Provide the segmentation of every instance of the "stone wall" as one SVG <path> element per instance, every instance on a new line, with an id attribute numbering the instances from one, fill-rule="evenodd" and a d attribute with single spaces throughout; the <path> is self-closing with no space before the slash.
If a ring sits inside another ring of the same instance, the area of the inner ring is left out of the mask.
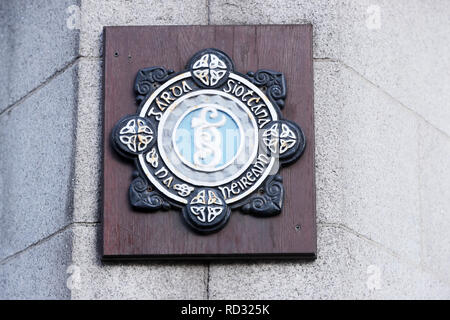
<path id="1" fill-rule="evenodd" d="M 155 299 L 300 298 L 450 298 L 450 245 L 448 239 L 450 224 L 450 61 L 446 58 L 450 52 L 450 2 L 443 0 L 409 0 L 387 1 L 373 0 L 265 1 L 219 0 L 167 1 L 122 0 L 40 1 L 20 1 L 0 3 L 0 41 L 7 44 L 1 48 L 0 102 L 0 298 L 151 298 Z M 314 29 L 314 46 L 318 260 L 310 262 L 154 263 L 101 263 L 100 258 L 101 224 L 99 214 L 102 83 L 102 27 L 108 25 L 202 24 L 292 24 L 312 22 Z"/>
<path id="2" fill-rule="evenodd" d="M 39 1 L 17 0 L 0 2 L 0 147 L 0 298 L 70 298 L 70 291 L 65 285 L 67 277 L 66 271 L 71 259 L 73 196 L 73 176 L 74 172 L 77 107 L 79 48 L 79 36 L 77 30 L 68 30 L 66 23 L 68 6 L 80 4 L 72 0 L 55 0 Z"/>

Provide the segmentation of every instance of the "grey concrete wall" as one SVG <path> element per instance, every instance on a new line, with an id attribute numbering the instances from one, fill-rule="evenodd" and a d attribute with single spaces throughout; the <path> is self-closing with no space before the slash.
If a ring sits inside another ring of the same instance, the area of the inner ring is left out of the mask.
<path id="1" fill-rule="evenodd" d="M 68 29 L 67 24 L 67 19 L 69 15 L 67 11 L 70 6 L 79 4 L 78 0 L 16 0 L 12 1 L 2 1 L 2 18 L 7 26 L 7 32 L 2 32 L 2 46 L 5 51 L 2 55 L 3 62 L 7 68 L 5 68 L 6 74 L 2 74 L 2 86 L 4 91 L 0 97 L 0 111 L 18 102 L 30 93 L 49 81 L 58 73 L 65 68 L 78 57 L 79 36 L 77 31 Z"/>
<path id="2" fill-rule="evenodd" d="M 170 1 L 80 0 L 80 34 L 73 30 L 56 27 L 60 20 L 54 18 L 49 29 L 65 31 L 62 46 L 74 39 L 78 47 L 75 53 L 62 50 L 57 44 L 48 49 L 55 58 L 36 73 L 36 83 L 22 99 L 20 93 L 11 94 L 19 99 L 19 103 L 5 102 L 7 111 L 0 114 L 0 139 L 8 151 L 1 153 L 1 230 L 0 291 L 3 297 L 30 297 L 34 296 L 84 298 L 342 298 L 450 298 L 450 246 L 447 233 L 450 227 L 450 60 L 445 58 L 450 52 L 450 2 L 443 0 L 408 0 L 390 1 L 370 0 L 268 1 L 216 0 Z M 318 259 L 314 262 L 262 262 L 197 264 L 145 263 L 124 263 L 104 264 L 99 260 L 100 223 L 99 212 L 102 67 L 102 27 L 108 25 L 192 24 L 267 24 L 313 23 L 314 29 L 316 164 L 318 243 Z M 40 110 L 33 117 L 48 126 L 58 123 L 54 130 L 39 130 L 37 125 L 19 122 L 29 109 Z M 1 38 L 21 42 L 10 32 L 12 19 L 0 20 Z M 16 151 L 12 131 L 17 128 L 27 133 L 26 144 Z M 50 2 L 61 17 L 69 17 L 64 4 Z M 47 44 L 34 43 L 36 50 L 19 50 L 22 55 L 35 54 Z M 58 146 L 56 135 L 63 132 L 64 146 Z M 58 157 L 51 157 L 52 148 L 59 148 Z M 41 162 L 58 168 L 57 175 Z M 53 91 L 65 91 L 64 99 Z M 69 139 L 75 127 L 76 141 Z M 25 157 L 35 165 L 27 168 Z M 32 263 L 33 269 L 23 268 L 25 263 Z M 29 186 L 20 181 L 31 177 Z M 69 110 L 76 110 L 76 116 L 69 116 Z M 2 74 L 1 83 L 10 83 Z M 16 48 L 10 44 L 7 53 Z"/>
<path id="3" fill-rule="evenodd" d="M 0 1 L 0 54 L 0 147 L 0 298 L 70 298 L 70 292 L 66 285 L 67 277 L 66 270 L 71 261 L 72 251 L 71 225 L 72 221 L 73 184 L 78 82 L 78 60 L 79 32 L 67 27 L 67 8 L 71 5 L 78 5 L 77 1 L 50 0 L 46 1 Z"/>

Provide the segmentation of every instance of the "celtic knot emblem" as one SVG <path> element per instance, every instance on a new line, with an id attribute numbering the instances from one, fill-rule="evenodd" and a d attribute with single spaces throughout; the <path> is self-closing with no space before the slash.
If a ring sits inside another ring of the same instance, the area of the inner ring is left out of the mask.
<path id="1" fill-rule="evenodd" d="M 149 121 L 144 118 L 136 117 L 129 117 L 122 120 L 119 126 L 116 127 L 116 137 L 120 142 L 120 146 L 124 152 L 135 154 L 139 153 L 147 149 L 148 146 L 153 142 L 154 132 L 151 127 L 152 126 Z"/>
<path id="2" fill-rule="evenodd" d="M 189 64 L 193 76 L 193 80 L 202 87 L 216 87 L 223 84 L 230 72 L 234 68 L 231 60 L 224 52 L 214 49 L 206 49 L 194 55 Z"/>
<path id="3" fill-rule="evenodd" d="M 279 128 L 280 124 L 275 122 L 269 129 L 264 132 L 263 137 L 263 141 L 268 148 L 274 153 L 278 152 L 283 155 L 286 151 L 294 146 L 297 140 L 295 133 L 289 128 L 287 124 L 281 123 L 281 133 Z"/>
<path id="4" fill-rule="evenodd" d="M 295 123 L 287 120 L 279 120 L 267 126 L 262 135 L 262 140 L 265 146 L 273 153 L 278 155 L 280 160 L 285 163 L 291 163 L 299 157 L 298 150 L 303 150 L 305 146 L 305 139 L 303 133 Z"/>
<path id="5" fill-rule="evenodd" d="M 208 86 L 213 86 L 217 84 L 221 78 L 225 75 L 227 71 L 227 67 L 225 63 L 221 60 L 214 54 L 205 54 L 198 60 L 194 64 L 192 68 L 194 69 L 193 73 L 195 77 L 196 77 L 203 83 Z"/>
<path id="6" fill-rule="evenodd" d="M 190 200 L 184 211 L 184 215 L 188 223 L 192 226 L 200 230 L 205 227 L 209 229 L 214 228 L 219 228 L 228 220 L 230 212 L 229 208 L 226 205 L 224 199 L 220 196 L 218 192 L 212 189 L 202 189 L 194 196 Z"/>
<path id="7" fill-rule="evenodd" d="M 136 114 L 126 116 L 118 121 L 111 133 L 114 148 L 122 155 L 133 159 L 136 167 L 129 191 L 130 204 L 139 211 L 152 212 L 173 209 L 173 214 L 181 214 L 186 225 L 199 234 L 216 232 L 223 228 L 229 220 L 232 210 L 260 217 L 268 217 L 282 213 L 285 192 L 278 164 L 286 166 L 297 160 L 305 148 L 305 138 L 301 129 L 297 124 L 282 117 L 281 108 L 285 108 L 286 82 L 283 73 L 263 69 L 245 74 L 234 72 L 233 60 L 225 53 L 216 49 L 204 49 L 194 55 L 188 62 L 185 70 L 177 73 L 162 67 L 152 67 L 139 70 L 134 86 L 139 107 Z"/>
<path id="8" fill-rule="evenodd" d="M 147 146 L 153 139 L 153 132 L 150 127 L 146 125 L 142 119 L 131 119 L 120 131 L 120 141 L 126 145 L 133 152 L 140 151 L 144 150 Z"/>
<path id="9" fill-rule="evenodd" d="M 206 222 L 210 223 L 224 210 L 223 205 L 223 201 L 218 197 L 214 191 L 208 190 L 206 195 L 206 190 L 201 190 L 190 202 L 190 207 L 191 213 L 193 213 L 200 222 Z"/>

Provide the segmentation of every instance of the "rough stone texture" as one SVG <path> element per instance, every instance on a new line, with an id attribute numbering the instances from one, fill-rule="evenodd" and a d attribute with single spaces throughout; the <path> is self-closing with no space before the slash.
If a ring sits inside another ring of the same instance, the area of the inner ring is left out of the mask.
<path id="1" fill-rule="evenodd" d="M 70 297 L 70 292 L 66 284 L 70 276 L 67 272 L 71 257 L 71 232 L 69 227 L 49 239 L 45 239 L 35 246 L 7 260 L 0 263 L 0 299 L 61 299 Z"/>
<path id="2" fill-rule="evenodd" d="M 0 45 L 0 64 L 0 70 L 2 70 L 2 75 L 0 75 L 0 113 L 8 103 L 9 99 L 8 84 L 8 76 L 7 72 L 8 68 L 9 40 L 9 33 L 7 21 L 7 1 L 0 1 Z"/>
<path id="3" fill-rule="evenodd" d="M 39 1 L 17 0 L 15 1 L 2 1 L 3 15 L 7 25 L 7 39 L 5 43 L 7 48 L 7 54 L 1 56 L 3 60 L 7 62 L 8 69 L 2 69 L 2 85 L 6 85 L 5 96 L 0 94 L 0 111 L 22 98 L 31 90 L 36 88 L 76 58 L 78 54 L 79 30 L 69 29 L 67 22 L 71 15 L 68 11 L 70 6 L 77 5 L 78 0 L 57 0 Z"/>
<path id="4" fill-rule="evenodd" d="M 446 0 L 425 1 L 421 0 L 402 0 L 396 1 L 382 0 L 321 0 L 317 1 L 301 0 L 284 0 L 276 1 L 254 0 L 248 1 L 232 0 L 226 1 L 210 0 L 210 24 L 282 24 L 311 22 L 314 27 L 314 56 L 318 58 L 333 58 L 353 68 L 362 75 L 438 127 L 450 134 L 450 59 L 444 59 L 450 51 L 450 21 L 449 16 L 450 2 Z M 377 24 L 371 22 L 378 9 L 380 14 L 380 29 L 376 28 Z"/>
<path id="5" fill-rule="evenodd" d="M 75 165 L 74 212 L 74 221 L 91 222 L 95 222 L 100 221 L 100 207 L 101 195 L 100 191 L 102 130 L 101 118 L 102 102 L 102 63 L 100 58 L 81 58 L 79 64 L 78 78 L 79 80 L 78 103 L 77 136 L 76 146 L 77 150 L 77 156 Z"/>
<path id="6" fill-rule="evenodd" d="M 349 2 L 345 10 L 341 10 L 340 22 L 341 28 L 340 35 L 341 54 L 338 58 L 394 97 L 409 108 L 418 113 L 437 127 L 450 133 L 450 71 L 450 59 L 444 59 L 450 51 L 450 2 L 446 0 L 414 0 L 388 1 L 358 0 Z M 381 17 L 381 28 L 377 30 L 368 30 L 365 22 L 369 16 L 367 9 L 374 5 L 379 5 Z"/>
<path id="7" fill-rule="evenodd" d="M 418 150 L 418 120 L 416 116 L 354 72 L 337 63 L 325 62 L 315 62 L 315 108 L 317 156 L 316 160 L 318 193 L 317 197 L 318 221 L 322 222 L 342 224 L 395 251 L 398 255 L 419 261 L 421 245 L 420 230 Z"/>
<path id="8" fill-rule="evenodd" d="M 52 80 L 47 85 L 30 96 L 21 103 L 0 116 L 0 144 L 2 148 L 0 155 L 0 259 L 15 253 L 19 251 L 66 226 L 70 220 L 70 216 L 68 212 L 72 197 L 72 184 L 71 177 L 73 166 L 73 158 L 74 148 L 73 144 L 75 128 L 77 79 L 75 65 Z"/>
<path id="9" fill-rule="evenodd" d="M 80 52 L 82 56 L 98 56 L 102 55 L 103 31 L 103 26 L 126 25 L 181 25 L 188 24 L 201 25 L 207 23 L 208 13 L 205 0 L 192 0 L 188 1 L 180 0 L 167 1 L 147 0 L 137 0 L 133 1 L 121 0 L 102 1 L 94 0 L 81 0 L 81 19 L 82 27 L 80 35 Z"/>
<path id="10" fill-rule="evenodd" d="M 72 299 L 206 299 L 207 267 L 201 264 L 187 264 L 138 262 L 118 263 L 114 262 L 104 263 L 100 262 L 101 238 L 101 229 L 99 224 L 77 224 L 74 229 L 73 256 L 72 267 L 77 275 L 72 284 Z"/>
<path id="11" fill-rule="evenodd" d="M 442 281 L 433 277 L 410 262 L 399 260 L 383 248 L 340 227 L 327 225 L 319 225 L 318 258 L 315 262 L 239 263 L 212 264 L 210 268 L 209 298 L 214 299 L 414 299 L 429 298 L 444 299 L 450 297 L 450 286 Z"/>
<path id="12" fill-rule="evenodd" d="M 420 132 L 421 138 L 420 143 L 421 189 L 420 189 L 422 205 L 421 205 L 423 225 L 422 229 L 424 248 L 424 264 L 449 282 L 450 282 L 450 242 L 449 238 L 450 222 L 450 137 L 438 131 L 428 124 L 422 122 L 420 126 Z"/>

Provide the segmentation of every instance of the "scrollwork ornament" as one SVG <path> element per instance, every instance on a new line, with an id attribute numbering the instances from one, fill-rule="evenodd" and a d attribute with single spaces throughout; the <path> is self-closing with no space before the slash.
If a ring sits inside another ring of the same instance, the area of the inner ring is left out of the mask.
<path id="1" fill-rule="evenodd" d="M 134 179 L 131 184 L 129 190 L 129 194 L 130 202 L 133 207 L 141 210 L 145 210 L 150 212 L 154 212 L 160 210 L 166 210 L 170 209 L 170 205 L 165 198 L 160 195 L 157 191 L 154 191 L 145 178 L 141 177 L 136 171 L 134 174 Z"/>
<path id="2" fill-rule="evenodd" d="M 248 72 L 247 75 L 252 82 L 259 87 L 264 88 L 268 96 L 273 102 L 277 104 L 280 109 L 284 108 L 284 99 L 286 98 L 287 90 L 286 81 L 283 73 L 278 72 L 270 70 L 263 69 L 255 72 Z"/>
<path id="3" fill-rule="evenodd" d="M 134 87 L 136 94 L 136 99 L 139 104 L 147 95 L 148 95 L 156 89 L 159 85 L 161 83 L 165 82 L 174 71 L 163 67 L 150 67 L 152 68 L 140 69 L 136 78 Z"/>
<path id="4" fill-rule="evenodd" d="M 245 213 L 263 217 L 267 217 L 276 215 L 281 213 L 282 208 L 284 199 L 284 190 L 282 177 L 278 174 L 269 178 L 264 185 L 264 187 L 256 193 L 256 194 L 249 198 L 248 202 L 242 206 L 241 210 Z"/>

